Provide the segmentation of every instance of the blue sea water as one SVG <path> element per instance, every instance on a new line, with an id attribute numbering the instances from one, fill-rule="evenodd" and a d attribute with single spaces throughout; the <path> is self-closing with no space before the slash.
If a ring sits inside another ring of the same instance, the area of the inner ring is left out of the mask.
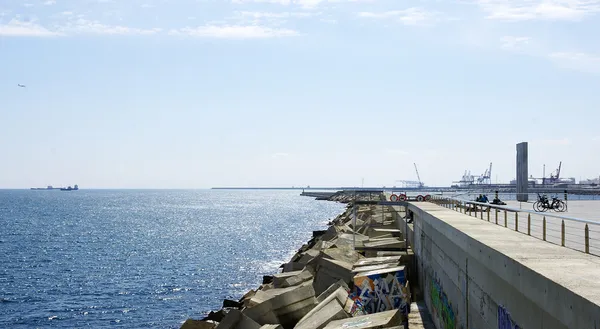
<path id="1" fill-rule="evenodd" d="M 199 318 L 209 311 L 219 309 L 224 298 L 236 299 L 262 282 L 262 275 L 274 274 L 312 234 L 312 230 L 323 229 L 328 221 L 343 210 L 343 205 L 299 196 L 297 191 L 160 190 L 82 190 L 75 192 L 12 190 L 0 190 L 0 328 L 78 328 L 82 327 L 177 328 L 189 317 Z"/>

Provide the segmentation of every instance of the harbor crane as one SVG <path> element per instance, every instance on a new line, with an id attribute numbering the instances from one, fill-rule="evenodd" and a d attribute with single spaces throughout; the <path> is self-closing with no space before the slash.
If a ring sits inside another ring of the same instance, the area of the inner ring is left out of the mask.
<path id="1" fill-rule="evenodd" d="M 417 167 L 416 163 L 414 163 L 414 165 L 416 173 L 418 180 L 419 188 L 423 188 L 424 186 L 424 185 L 421 180 L 420 177 Z"/>
<path id="2" fill-rule="evenodd" d="M 477 178 L 477 184 L 490 185 L 491 183 L 491 176 L 492 168 L 492 164 L 490 161 L 490 165 L 488 170 L 487 168 L 486 171 L 482 175 Z"/>

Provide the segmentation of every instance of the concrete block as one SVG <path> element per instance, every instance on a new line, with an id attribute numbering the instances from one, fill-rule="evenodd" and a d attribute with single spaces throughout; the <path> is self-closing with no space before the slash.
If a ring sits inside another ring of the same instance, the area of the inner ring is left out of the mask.
<path id="1" fill-rule="evenodd" d="M 383 256 L 385 257 L 364 258 L 359 260 L 353 264 L 355 268 L 357 267 L 374 265 L 383 264 L 399 264 L 401 259 L 401 256 Z"/>
<path id="2" fill-rule="evenodd" d="M 331 294 L 335 292 L 340 287 L 344 289 L 345 291 L 350 292 L 350 289 L 346 283 L 342 280 L 338 280 L 337 282 L 333 284 L 328 288 L 320 294 L 318 296 L 316 299 L 318 304 L 319 303 L 321 302 Z"/>
<path id="3" fill-rule="evenodd" d="M 399 264 L 390 263 L 384 264 L 386 263 L 382 264 L 372 265 L 366 266 L 356 267 L 351 271 L 354 273 L 365 272 L 382 269 L 395 267 L 399 265 Z"/>
<path id="4" fill-rule="evenodd" d="M 299 321 L 295 328 L 303 328 L 307 329 L 316 328 L 321 329 L 330 321 L 338 319 L 347 318 L 348 316 L 343 307 L 348 299 L 349 291 L 340 285 L 336 290 L 330 293 L 317 305 Z"/>
<path id="5" fill-rule="evenodd" d="M 219 329 L 260 329 L 261 325 L 260 325 L 248 317 L 238 310 L 233 309 L 229 311 L 225 317 L 219 324 L 216 328 Z"/>
<path id="6" fill-rule="evenodd" d="M 324 329 L 345 329 L 349 328 L 356 329 L 368 329 L 391 328 L 401 325 L 400 312 L 397 310 L 387 311 L 378 313 L 355 317 L 347 319 L 332 321 Z"/>
<path id="7" fill-rule="evenodd" d="M 283 324 L 289 321 L 297 321 L 301 318 L 316 305 L 315 293 L 312 279 L 299 285 L 286 288 L 276 288 L 271 291 L 265 292 L 265 295 L 259 296 L 261 302 L 243 310 L 243 313 L 260 324 Z"/>
<path id="8" fill-rule="evenodd" d="M 316 306 L 316 297 L 311 297 L 300 302 L 281 308 L 279 308 L 274 311 L 280 324 L 285 328 L 291 328 Z"/>
<path id="9" fill-rule="evenodd" d="M 325 234 L 322 235 L 322 241 L 327 241 L 332 240 L 332 239 L 337 237 L 338 231 L 338 230 L 337 226 L 333 225 L 326 230 Z"/>
<path id="10" fill-rule="evenodd" d="M 343 308 L 337 300 L 328 300 L 321 303 L 310 312 L 298 322 L 294 329 L 321 329 L 325 327 L 328 323 L 335 320 L 344 319 L 349 317 Z M 318 310 L 314 310 L 318 308 Z"/>
<path id="11" fill-rule="evenodd" d="M 368 236 L 373 238 L 377 237 L 381 237 L 389 235 L 395 237 L 399 237 L 403 236 L 401 230 L 394 228 L 386 228 L 374 227 L 374 228 L 369 229 Z"/>
<path id="12" fill-rule="evenodd" d="M 330 248 L 322 251 L 322 258 L 328 258 L 343 261 L 348 263 L 353 264 L 363 257 L 351 248 Z"/>
<path id="13" fill-rule="evenodd" d="M 401 256 L 406 255 L 407 251 L 411 250 L 410 249 L 406 251 L 377 251 L 372 255 L 374 256 L 365 255 L 368 257 L 373 257 L 371 258 L 378 257 L 384 257 L 397 256 Z"/>
<path id="14" fill-rule="evenodd" d="M 283 327 L 281 325 L 277 324 L 266 324 L 268 325 L 264 325 L 259 328 L 261 329 L 283 329 Z"/>
<path id="15" fill-rule="evenodd" d="M 358 245 L 363 245 L 363 243 L 369 240 L 369 237 L 365 235 L 361 234 L 356 234 L 355 236 L 355 240 L 353 240 L 353 234 L 344 233 L 340 233 L 342 234 L 339 234 L 335 244 L 333 245 L 339 248 L 353 248 L 353 243 L 356 243 Z"/>
<path id="16" fill-rule="evenodd" d="M 315 293 L 320 294 L 339 280 L 343 280 L 344 282 L 349 283 L 353 281 L 352 265 L 346 262 L 334 259 L 322 258 L 319 262 L 315 277 Z"/>
<path id="17" fill-rule="evenodd" d="M 295 286 L 302 283 L 303 282 L 313 279 L 313 274 L 307 269 L 306 269 L 302 271 L 297 275 L 288 277 L 281 283 L 280 287 L 282 288 L 286 287 Z"/>
<path id="18" fill-rule="evenodd" d="M 187 319 L 180 328 L 181 329 L 212 329 L 216 328 L 216 324 L 214 323 L 201 320 L 199 320 Z"/>
<path id="19" fill-rule="evenodd" d="M 290 277 L 296 276 L 302 273 L 303 271 L 299 270 L 301 271 L 295 271 L 279 273 L 273 275 L 273 282 L 274 288 L 285 288 L 281 286 L 285 280 Z"/>
<path id="20" fill-rule="evenodd" d="M 406 286 L 407 280 L 404 266 L 398 266 L 394 267 L 358 273 L 354 278 L 354 288 L 350 298 L 360 303 L 366 313 L 370 314 L 382 311 L 409 307 L 410 303 L 410 297 Z"/>
<path id="21" fill-rule="evenodd" d="M 305 266 L 306 265 L 296 262 L 290 262 L 283 265 L 283 272 L 291 272 L 298 271 L 302 270 Z"/>
<path id="22" fill-rule="evenodd" d="M 365 248 L 378 248 L 382 250 L 385 250 L 385 248 L 406 248 L 406 244 L 405 241 L 400 240 L 396 238 L 388 238 L 390 239 L 373 240 L 369 240 L 369 241 L 364 243 Z"/>
<path id="23" fill-rule="evenodd" d="M 305 265 L 311 260 L 315 258 L 320 254 L 320 250 L 318 249 L 314 249 L 314 248 L 306 251 L 302 253 L 297 261 L 299 263 Z M 324 243 L 327 243 L 325 242 L 321 242 L 322 247 Z"/>
<path id="24" fill-rule="evenodd" d="M 310 249 L 313 250 L 320 251 L 331 247 L 337 242 L 337 238 L 334 238 L 328 241 L 320 241 L 316 242 L 314 246 Z"/>

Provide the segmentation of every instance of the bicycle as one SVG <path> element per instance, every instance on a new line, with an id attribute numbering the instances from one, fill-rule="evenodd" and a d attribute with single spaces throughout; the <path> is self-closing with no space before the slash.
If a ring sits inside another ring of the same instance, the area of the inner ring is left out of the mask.
<path id="1" fill-rule="evenodd" d="M 538 199 L 533 205 L 534 210 L 537 212 L 544 212 L 548 210 L 553 210 L 557 212 L 565 212 L 566 206 L 564 202 L 556 197 L 552 197 L 552 202 L 549 201 L 547 195 L 538 195 Z"/>

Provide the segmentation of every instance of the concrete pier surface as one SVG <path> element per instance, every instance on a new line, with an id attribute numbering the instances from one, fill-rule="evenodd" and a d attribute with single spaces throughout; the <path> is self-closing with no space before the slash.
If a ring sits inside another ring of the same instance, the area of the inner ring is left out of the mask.
<path id="1" fill-rule="evenodd" d="M 528 223 L 527 216 L 517 215 L 520 232 L 504 228 L 504 214 L 500 212 L 499 225 L 495 225 L 495 212 L 488 223 L 486 212 L 469 215 L 431 203 L 416 202 L 407 205 L 414 218 L 414 225 L 408 225 L 411 244 L 419 263 L 418 269 L 420 284 L 427 291 L 436 292 L 425 299 L 438 328 L 516 328 L 542 328 L 546 329 L 563 328 L 597 328 L 600 324 L 600 257 L 546 242 L 522 232 L 521 223 Z M 594 211 L 577 202 L 569 203 L 571 211 L 594 216 Z M 515 217 L 513 212 L 512 221 L 507 220 L 508 226 L 515 225 Z M 440 301 L 440 294 L 445 297 Z"/>
<path id="2" fill-rule="evenodd" d="M 578 200 L 574 201 L 568 201 L 568 208 L 566 212 L 557 212 L 551 211 L 534 213 L 530 213 L 533 209 L 533 202 L 506 201 L 506 207 L 525 210 L 517 213 L 511 211 L 507 211 L 506 216 L 506 226 L 513 230 L 517 230 L 526 235 L 529 231 L 532 236 L 543 240 L 544 236 L 543 232 L 544 226 L 543 222 L 545 217 L 546 223 L 546 240 L 552 244 L 562 245 L 562 225 L 563 219 L 554 217 L 555 216 L 562 216 L 590 221 L 588 222 L 580 222 L 567 219 L 564 219 L 565 230 L 564 239 L 565 247 L 580 251 L 585 251 L 586 247 L 585 228 L 587 224 L 588 230 L 588 237 L 587 241 L 589 253 L 600 256 L 600 200 Z M 504 227 L 504 213 L 501 208 L 498 213 L 498 224 Z M 490 222 L 496 223 L 496 213 L 494 209 L 490 209 Z M 488 214 L 484 212 L 483 214 L 479 213 L 472 213 L 472 216 L 483 217 L 487 222 Z"/>

